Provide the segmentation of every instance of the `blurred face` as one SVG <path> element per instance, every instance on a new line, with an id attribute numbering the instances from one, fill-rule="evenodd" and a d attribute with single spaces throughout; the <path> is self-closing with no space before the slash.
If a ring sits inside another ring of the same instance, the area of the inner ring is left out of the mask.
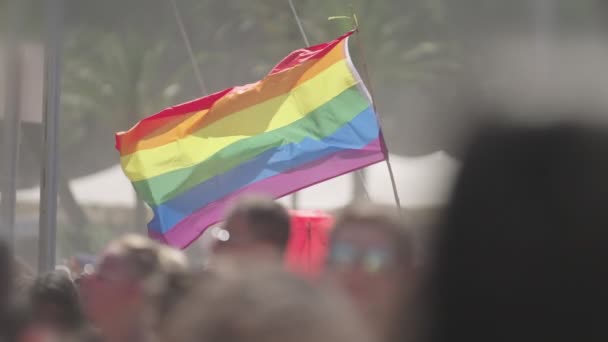
<path id="1" fill-rule="evenodd" d="M 68 266 L 70 270 L 73 274 L 80 274 L 82 271 L 82 266 L 75 257 L 71 257 L 68 262 Z"/>
<path id="2" fill-rule="evenodd" d="M 366 319 L 370 321 L 388 322 L 396 314 L 403 302 L 412 275 L 405 266 L 401 264 L 395 245 L 388 234 L 381 229 L 363 224 L 352 224 L 337 232 L 330 247 L 328 265 L 328 276 L 345 292 L 358 307 Z"/>
<path id="3" fill-rule="evenodd" d="M 107 253 L 101 260 L 95 272 L 81 280 L 81 291 L 84 310 L 87 316 L 96 326 L 102 330 L 111 330 L 134 321 L 141 307 L 141 292 L 139 283 L 133 278 L 124 260 L 118 255 L 111 253 Z"/>
<path id="4" fill-rule="evenodd" d="M 28 326 L 27 326 L 17 339 L 17 341 L 30 342 L 30 341 L 41 342 L 59 342 L 63 340 L 63 336 L 52 328 L 43 324 L 34 323 Z"/>
<path id="5" fill-rule="evenodd" d="M 50 302 L 44 302 L 37 304 L 34 310 L 34 322 L 39 325 L 48 327 L 53 329 L 57 331 L 61 331 L 69 328 L 65 325 L 69 318 L 66 317 L 67 313 L 65 313 L 62 307 L 58 304 Z"/>
<path id="6" fill-rule="evenodd" d="M 281 256 L 280 253 L 275 246 L 260 240 L 255 237 L 246 218 L 241 215 L 235 215 L 227 220 L 224 229 L 227 233 L 225 241 L 218 241 L 214 248 L 214 254 L 221 256 L 227 256 L 241 258 L 270 259 L 275 259 Z"/>

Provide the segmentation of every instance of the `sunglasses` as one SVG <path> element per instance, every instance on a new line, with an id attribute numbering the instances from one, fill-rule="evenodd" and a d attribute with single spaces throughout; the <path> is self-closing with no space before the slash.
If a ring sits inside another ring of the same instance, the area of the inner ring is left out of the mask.
<path id="1" fill-rule="evenodd" d="M 331 267 L 335 269 L 344 270 L 358 269 L 368 273 L 379 273 L 389 271 L 395 268 L 396 264 L 396 258 L 393 251 L 389 248 L 383 247 L 364 247 L 350 243 L 344 242 L 335 242 L 331 247 L 329 253 L 328 262 Z"/>

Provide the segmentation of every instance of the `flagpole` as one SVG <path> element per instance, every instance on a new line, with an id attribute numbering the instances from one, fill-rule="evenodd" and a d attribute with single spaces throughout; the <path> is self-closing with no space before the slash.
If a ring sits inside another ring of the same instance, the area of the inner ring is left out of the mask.
<path id="1" fill-rule="evenodd" d="M 288 0 L 292 13 L 297 24 L 306 47 L 310 47 L 310 43 L 305 31 L 300 17 L 292 0 Z M 362 169 L 355 172 L 358 177 L 366 197 L 368 201 L 371 201 L 371 197 L 365 183 L 365 176 Z M 297 207 L 297 192 L 292 194 L 292 206 L 295 210 Z M 355 189 L 357 182 L 357 178 L 353 178 L 353 182 L 355 185 Z M 358 195 L 355 190 L 354 197 L 357 197 Z"/>
<path id="2" fill-rule="evenodd" d="M 175 0 L 169 0 L 171 4 L 174 15 L 180 31 L 181 36 L 186 48 L 193 68 L 200 88 L 203 95 L 208 95 L 208 90 L 202 74 L 202 72 L 197 61 L 192 47 L 191 40 L 186 29 L 181 13 L 177 4 Z"/>
<path id="3" fill-rule="evenodd" d="M 357 36 L 357 45 L 361 59 L 363 72 L 367 81 L 368 88 L 372 102 L 372 104 L 374 111 L 378 117 L 381 129 L 383 127 L 380 116 L 377 110 L 375 98 L 371 80 L 363 47 L 358 20 L 353 8 L 351 6 L 351 13 L 354 29 Z M 400 214 L 402 213 L 402 209 L 401 202 L 395 180 L 392 164 L 390 158 L 388 146 L 383 134 L 381 134 L 381 139 L 386 151 L 386 155 L 385 162 L 387 166 L 393 192 L 395 202 Z"/>
<path id="4" fill-rule="evenodd" d="M 304 30 L 302 22 L 300 18 L 293 2 L 293 0 L 288 0 L 293 15 L 295 19 L 299 29 L 302 37 L 306 46 L 306 47 L 310 47 L 310 43 L 306 34 L 305 30 Z"/>
<path id="5" fill-rule="evenodd" d="M 43 119 L 44 137 L 44 150 L 41 183 L 39 237 L 39 258 L 38 267 L 40 272 L 49 271 L 55 269 L 56 247 L 56 237 L 58 162 L 58 123 L 59 119 L 61 86 L 63 33 L 64 0 L 46 0 L 47 34 L 45 45 L 45 114 Z"/>
<path id="6" fill-rule="evenodd" d="M 310 47 L 310 43 L 306 33 L 304 29 L 303 25 L 296 8 L 293 2 L 293 0 L 288 0 L 292 13 L 297 24 L 301 35 L 306 47 Z M 294 210 L 298 208 L 298 192 L 294 192 L 291 196 L 291 206 Z"/>

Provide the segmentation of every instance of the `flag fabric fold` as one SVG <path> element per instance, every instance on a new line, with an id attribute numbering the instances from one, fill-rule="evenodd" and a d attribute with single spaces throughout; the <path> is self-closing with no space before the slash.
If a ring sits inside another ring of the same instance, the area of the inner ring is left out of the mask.
<path id="1" fill-rule="evenodd" d="M 148 227 L 150 236 L 175 247 L 184 248 L 194 241 L 210 226 L 220 221 L 226 207 L 240 195 L 250 192 L 266 194 L 278 198 L 321 182 L 384 160 L 386 154 L 378 122 L 369 94 L 351 61 L 348 49 L 350 32 L 333 41 L 293 52 L 282 61 L 261 81 L 243 86 L 230 88 L 202 98 L 164 110 L 141 121 L 128 131 L 116 134 L 116 147 L 119 152 L 122 167 L 138 194 L 153 210 L 154 216 Z"/>

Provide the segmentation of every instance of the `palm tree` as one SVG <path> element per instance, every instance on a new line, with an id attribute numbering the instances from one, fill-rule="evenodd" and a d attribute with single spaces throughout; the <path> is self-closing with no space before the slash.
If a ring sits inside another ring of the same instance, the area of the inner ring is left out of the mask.
<path id="1" fill-rule="evenodd" d="M 69 159 L 78 158 L 90 167 L 92 162 L 87 156 L 94 156 L 96 169 L 118 163 L 118 154 L 113 148 L 113 134 L 118 131 L 127 129 L 147 114 L 153 113 L 175 103 L 180 92 L 181 85 L 175 75 L 162 63 L 168 52 L 166 41 L 158 40 L 147 46 L 143 46 L 138 36 L 132 33 L 123 34 L 98 32 L 79 32 L 70 37 L 66 49 L 65 76 L 63 91 L 63 130 L 66 134 L 62 142 L 62 155 L 68 159 L 65 163 L 72 164 Z M 138 205 L 136 211 L 134 226 L 140 228 L 145 226 L 146 211 L 141 201 L 137 201 Z M 84 48 L 83 43 L 90 46 Z"/>

